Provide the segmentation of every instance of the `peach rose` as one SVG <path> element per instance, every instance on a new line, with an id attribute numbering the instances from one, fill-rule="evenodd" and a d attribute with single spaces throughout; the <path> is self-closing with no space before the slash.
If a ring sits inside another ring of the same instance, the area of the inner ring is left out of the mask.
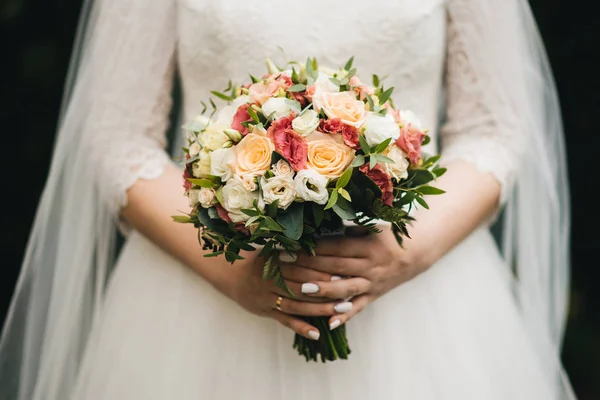
<path id="1" fill-rule="evenodd" d="M 354 76 L 349 80 L 349 84 L 360 97 L 361 101 L 365 99 L 367 94 L 371 96 L 375 93 L 374 92 L 373 88 L 366 85 L 362 83 L 360 79 L 356 76 Z"/>
<path id="2" fill-rule="evenodd" d="M 351 93 L 352 92 L 345 92 L 330 92 L 322 93 L 319 97 L 316 105 L 318 109 L 322 110 L 331 119 L 338 118 L 344 123 L 359 128 L 364 124 L 366 116 L 366 111 L 365 104 L 361 101 L 356 99 Z"/>
<path id="3" fill-rule="evenodd" d="M 280 74 L 275 75 L 265 76 L 266 80 L 252 84 L 249 88 L 249 92 L 248 94 L 252 100 L 262 106 L 269 98 L 276 97 L 280 90 L 281 89 L 286 90 L 293 84 L 290 77 Z"/>
<path id="4" fill-rule="evenodd" d="M 270 168 L 272 154 L 274 150 L 274 146 L 269 138 L 258 134 L 250 133 L 243 138 L 235 147 L 236 158 L 235 169 L 237 175 L 242 176 L 247 174 L 256 175 L 260 175 Z"/>
<path id="5" fill-rule="evenodd" d="M 308 142 L 308 159 L 307 163 L 308 167 L 322 175 L 332 179 L 337 178 L 343 174 L 344 172 L 353 161 L 355 156 L 354 150 L 344 144 L 337 141 L 331 136 L 321 133 L 314 133 L 307 138 Z"/>

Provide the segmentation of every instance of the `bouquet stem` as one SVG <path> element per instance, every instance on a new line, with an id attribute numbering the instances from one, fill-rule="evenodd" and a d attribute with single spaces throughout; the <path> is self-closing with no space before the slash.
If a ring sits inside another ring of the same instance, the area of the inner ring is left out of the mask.
<path id="1" fill-rule="evenodd" d="M 317 328 L 320 332 L 320 337 L 318 341 L 311 340 L 297 334 L 295 336 L 293 347 L 297 350 L 300 355 L 305 357 L 306 361 L 318 361 L 319 355 L 322 362 L 332 361 L 339 359 L 347 359 L 351 351 L 348 345 L 345 324 L 333 330 L 329 330 L 329 318 L 325 317 L 307 317 L 303 319 Z"/>

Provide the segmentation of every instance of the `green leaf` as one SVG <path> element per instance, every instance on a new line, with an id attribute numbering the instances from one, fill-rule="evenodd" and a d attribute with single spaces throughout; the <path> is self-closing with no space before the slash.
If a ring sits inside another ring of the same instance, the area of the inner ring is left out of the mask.
<path id="1" fill-rule="evenodd" d="M 271 161 L 271 165 L 272 165 L 276 164 L 279 160 L 283 160 L 287 161 L 284 156 L 279 153 L 275 151 L 272 152 Z"/>
<path id="2" fill-rule="evenodd" d="M 380 79 L 377 74 L 373 74 L 372 79 L 373 86 L 377 88 L 378 87 L 380 86 Z"/>
<path id="3" fill-rule="evenodd" d="M 325 210 L 332 208 L 336 203 L 338 199 L 338 194 L 337 190 L 333 190 L 330 195 L 329 201 L 328 202 L 324 209 Z"/>
<path id="4" fill-rule="evenodd" d="M 219 256 L 225 253 L 223 252 L 225 251 L 216 251 L 218 252 L 208 253 L 210 254 L 205 254 L 204 257 L 209 258 L 211 258 Z"/>
<path id="5" fill-rule="evenodd" d="M 409 170 L 409 177 L 410 187 L 417 187 L 428 183 L 435 179 L 435 177 L 431 171 L 423 169 L 416 169 L 412 170 Z"/>
<path id="6" fill-rule="evenodd" d="M 447 193 L 443 190 L 435 187 L 429 186 L 422 186 L 416 189 L 421 193 L 425 195 L 437 195 Z"/>
<path id="7" fill-rule="evenodd" d="M 425 160 L 425 163 L 431 165 L 435 164 L 441 157 L 441 153 L 440 155 L 436 155 L 428 158 Z"/>
<path id="8" fill-rule="evenodd" d="M 375 147 L 375 149 L 371 152 L 374 153 L 381 153 L 387 149 L 392 140 L 392 138 L 388 138 Z"/>
<path id="9" fill-rule="evenodd" d="M 265 217 L 263 221 L 268 230 L 280 232 L 283 232 L 283 229 L 281 227 L 275 220 L 270 217 Z"/>
<path id="10" fill-rule="evenodd" d="M 210 207 L 212 208 L 208 208 L 208 214 L 211 219 L 215 219 L 219 220 L 220 218 L 217 211 L 215 207 Z"/>
<path id="11" fill-rule="evenodd" d="M 247 110 L 249 115 L 256 123 L 260 123 L 260 119 L 257 114 L 255 110 L 251 107 L 250 106 L 246 108 L 248 109 Z"/>
<path id="12" fill-rule="evenodd" d="M 287 237 L 293 240 L 298 240 L 302 236 L 304 225 L 303 221 L 304 215 L 304 204 L 300 203 L 293 203 L 288 209 L 283 212 L 280 212 L 278 216 L 278 222 L 284 227 L 283 234 Z"/>
<path id="13" fill-rule="evenodd" d="M 276 199 L 276 200 L 269 204 L 267 208 L 267 213 L 269 217 L 274 218 L 276 217 L 278 209 L 279 199 Z"/>
<path id="14" fill-rule="evenodd" d="M 376 166 L 377 162 L 377 157 L 376 155 L 372 155 L 371 157 L 370 155 L 370 162 L 369 169 L 373 169 Z"/>
<path id="15" fill-rule="evenodd" d="M 365 162 L 365 157 L 362 155 L 357 155 L 354 160 L 352 164 L 352 167 L 358 167 L 362 166 Z"/>
<path id="16" fill-rule="evenodd" d="M 189 182 L 197 186 L 198 186 L 206 188 L 213 188 L 215 184 L 212 180 L 208 179 L 207 179 L 185 178 L 189 181 Z"/>
<path id="17" fill-rule="evenodd" d="M 257 78 L 251 74 L 249 74 L 251 80 L 253 84 L 256 83 L 260 82 L 261 80 Z"/>
<path id="18" fill-rule="evenodd" d="M 302 92 L 306 90 L 306 85 L 302 84 L 295 84 L 287 89 L 288 92 Z"/>
<path id="19" fill-rule="evenodd" d="M 353 170 L 352 166 L 351 167 L 347 169 L 337 181 L 336 184 L 336 189 L 341 189 L 345 187 L 349 182 L 352 176 Z"/>
<path id="20" fill-rule="evenodd" d="M 179 223 L 191 223 L 192 221 L 192 219 L 190 217 L 186 216 L 172 216 L 173 221 Z"/>
<path id="21" fill-rule="evenodd" d="M 382 93 L 382 94 L 379 98 L 379 104 L 381 105 L 385 104 L 390 97 L 394 90 L 394 87 L 390 87 Z"/>
<path id="22" fill-rule="evenodd" d="M 438 178 L 445 174 L 447 172 L 447 168 L 437 168 L 433 169 L 432 173 L 438 177 Z"/>
<path id="23" fill-rule="evenodd" d="M 320 226 L 323 220 L 324 213 L 324 209 L 321 205 L 314 203 L 312 203 L 312 208 L 315 225 L 316 227 Z"/>
<path id="24" fill-rule="evenodd" d="M 371 155 L 371 158 L 374 158 L 378 161 L 376 162 L 387 163 L 395 164 L 396 162 L 396 161 L 386 156 L 379 154 L 375 155 Z"/>
<path id="25" fill-rule="evenodd" d="M 423 140 L 422 145 L 424 146 L 428 144 L 429 144 L 429 143 L 431 139 L 429 135 L 426 135 Z"/>
<path id="26" fill-rule="evenodd" d="M 349 72 L 352 67 L 354 60 L 354 56 L 352 56 L 346 63 L 344 67 L 344 69 Z"/>
<path id="27" fill-rule="evenodd" d="M 215 192 L 218 202 L 222 205 L 224 202 L 222 192 L 222 187 L 221 187 Z"/>
<path id="28" fill-rule="evenodd" d="M 335 78 L 331 77 L 328 79 L 337 86 L 338 86 L 338 87 L 343 85 L 341 81 Z"/>
<path id="29" fill-rule="evenodd" d="M 236 260 L 243 260 L 244 258 L 233 252 L 227 251 L 225 253 L 226 260 L 231 263 L 233 264 Z"/>
<path id="30" fill-rule="evenodd" d="M 416 192 L 410 191 L 404 194 L 399 201 L 395 203 L 396 205 L 400 206 L 412 203 L 414 201 L 416 194 Z"/>
<path id="31" fill-rule="evenodd" d="M 361 148 L 365 154 L 365 156 L 368 156 L 370 153 L 370 148 L 364 136 L 359 134 L 358 137 L 359 137 L 359 141 Z"/>
<path id="32" fill-rule="evenodd" d="M 294 66 L 292 69 L 292 74 L 291 78 L 293 83 L 295 83 L 295 84 L 299 82 L 299 77 L 297 72 Z"/>
<path id="33" fill-rule="evenodd" d="M 415 199 L 417 202 L 418 203 L 426 209 L 429 209 L 429 205 L 427 203 L 423 198 L 419 196 Z"/>
<path id="34" fill-rule="evenodd" d="M 334 212 L 341 218 L 344 220 L 355 220 L 357 217 L 356 213 L 353 209 L 349 202 L 342 198 L 338 198 L 337 203 L 332 207 Z"/>
<path id="35" fill-rule="evenodd" d="M 241 211 L 245 214 L 252 217 L 259 216 L 262 214 L 258 211 L 254 209 L 242 209 Z"/>
<path id="36" fill-rule="evenodd" d="M 350 77 L 351 78 L 356 75 L 357 71 L 357 69 L 355 68 L 353 68 L 349 70 L 347 75 L 346 78 L 348 81 Z"/>
<path id="37" fill-rule="evenodd" d="M 366 94 L 365 97 L 366 95 L 367 102 L 371 111 L 374 111 L 375 109 L 374 101 L 370 95 Z"/>
<path id="38" fill-rule="evenodd" d="M 349 193 L 346 189 L 342 188 L 341 188 L 339 189 L 338 190 L 339 194 L 345 199 L 350 202 L 352 201 Z M 339 199 L 338 200 L 339 202 Z"/>
<path id="39" fill-rule="evenodd" d="M 220 99 L 225 101 L 230 102 L 234 100 L 233 98 L 217 91 L 211 91 L 210 93 L 216 97 Z"/>
<path id="40" fill-rule="evenodd" d="M 209 211 L 204 208 L 199 208 L 197 213 L 199 223 L 203 226 L 208 228 L 216 232 L 230 234 L 229 226 L 226 222 L 220 219 L 214 219 L 210 218 Z"/>
<path id="41" fill-rule="evenodd" d="M 238 244 L 241 250 L 248 251 L 255 251 L 256 249 L 256 248 L 247 243 L 240 241 Z"/>
<path id="42" fill-rule="evenodd" d="M 357 170 L 354 170 L 352 181 L 363 193 L 367 190 L 371 190 L 375 197 L 379 199 L 382 195 L 382 192 L 378 185 L 370 178 L 368 176 Z"/>

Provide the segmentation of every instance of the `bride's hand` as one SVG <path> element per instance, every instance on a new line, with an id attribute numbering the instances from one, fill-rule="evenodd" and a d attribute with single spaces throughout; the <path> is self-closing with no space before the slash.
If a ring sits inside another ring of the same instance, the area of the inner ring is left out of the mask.
<path id="1" fill-rule="evenodd" d="M 311 270 L 315 273 L 325 273 L 334 276 L 334 280 L 313 278 L 305 281 L 301 289 L 306 295 L 321 299 L 331 299 L 338 300 L 338 311 L 344 313 L 331 316 L 330 326 L 334 328 L 346 322 L 373 301 L 399 285 L 411 279 L 423 271 L 426 266 L 423 260 L 418 259 L 413 252 L 405 251 L 398 245 L 390 228 L 381 233 L 357 237 L 348 237 L 322 240 L 318 245 L 315 256 L 300 254 L 295 262 L 286 265 L 283 270 L 284 278 L 293 277 L 298 280 L 297 274 L 306 273 Z M 340 299 L 352 298 L 350 302 L 339 303 Z M 342 276 L 350 277 L 345 279 L 335 279 Z"/>
<path id="2" fill-rule="evenodd" d="M 308 281 L 331 281 L 331 274 L 307 269 L 297 270 L 287 275 L 285 282 L 290 290 L 294 293 L 295 298 L 293 298 L 277 287 L 272 280 L 265 281 L 262 277 L 262 272 L 264 264 L 264 259 L 258 258 L 252 253 L 247 253 L 243 255 L 247 260 L 237 263 L 233 266 L 227 265 L 232 271 L 229 277 L 220 286 L 222 291 L 248 311 L 257 315 L 273 318 L 300 335 L 313 340 L 317 340 L 319 336 L 319 330 L 296 316 L 330 316 L 336 314 L 335 307 L 338 302 L 327 299 L 306 295 L 301 292 L 302 283 Z M 276 309 L 279 297 L 283 298 L 279 305 L 280 309 Z"/>

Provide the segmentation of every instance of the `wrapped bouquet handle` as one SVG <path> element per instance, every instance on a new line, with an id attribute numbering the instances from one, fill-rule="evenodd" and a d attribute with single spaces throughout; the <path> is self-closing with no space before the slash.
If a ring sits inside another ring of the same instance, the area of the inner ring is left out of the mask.
<path id="1" fill-rule="evenodd" d="M 211 251 L 206 257 L 225 257 L 231 264 L 242 258 L 239 252 L 257 250 L 264 259 L 263 278 L 272 280 L 292 298 L 294 294 L 287 288 L 281 273 L 280 251 L 313 254 L 320 238 L 343 231 L 345 225 L 357 225 L 374 234 L 380 232 L 379 223 L 389 223 L 399 243 L 409 235 L 407 227 L 411 220 L 410 211 L 415 206 L 429 208 L 424 196 L 444 193 L 430 183 L 447 171 L 435 165 L 440 156 L 427 156 L 421 149 L 430 139 L 413 112 L 396 108 L 391 98 L 393 87 L 385 88 L 377 75 L 373 75 L 373 86 L 366 85 L 357 77 L 352 58 L 339 69 L 320 68 L 313 57 L 303 64 L 291 63 L 281 69 L 267 61 L 268 73 L 260 78 L 250 76 L 251 82 L 241 86 L 231 84 L 223 91 L 210 93 L 228 104 L 218 110 L 213 99 L 185 128 L 189 133 L 185 154 L 184 187 L 192 209 L 188 215 L 174 216 L 175 222 L 195 224 L 203 247 Z M 308 361 L 346 359 L 350 353 L 344 325 L 331 331 L 326 317 L 306 317 L 307 321 L 320 330 L 320 339 L 315 341 L 296 335 L 293 346 Z"/>

